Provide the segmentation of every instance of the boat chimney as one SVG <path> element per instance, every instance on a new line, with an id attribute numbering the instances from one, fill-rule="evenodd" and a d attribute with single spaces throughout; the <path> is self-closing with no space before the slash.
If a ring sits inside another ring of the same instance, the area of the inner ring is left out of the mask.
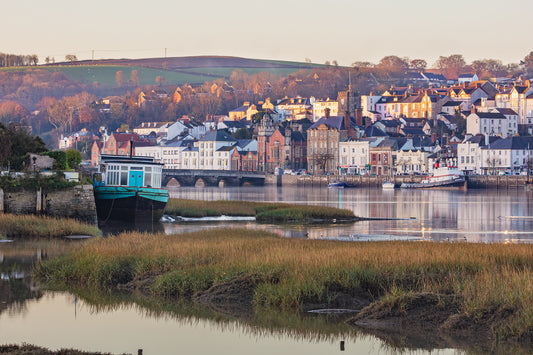
<path id="1" fill-rule="evenodd" d="M 134 143 L 132 139 L 130 139 L 130 158 L 132 158 L 133 152 L 133 145 Z"/>

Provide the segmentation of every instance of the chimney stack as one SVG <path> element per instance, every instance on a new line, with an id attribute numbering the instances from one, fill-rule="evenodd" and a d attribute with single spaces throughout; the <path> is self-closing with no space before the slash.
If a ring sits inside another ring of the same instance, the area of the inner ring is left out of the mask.
<path id="1" fill-rule="evenodd" d="M 344 117 L 344 124 L 345 128 L 347 131 L 347 135 L 352 138 L 355 136 L 355 132 L 351 124 L 351 119 L 349 111 L 346 111 Z"/>
<path id="2" fill-rule="evenodd" d="M 472 104 L 471 107 L 471 114 L 475 114 L 476 112 L 476 108 L 474 104 Z"/>
<path id="3" fill-rule="evenodd" d="M 330 116 L 330 108 L 326 108 L 324 112 L 325 112 L 325 117 L 327 120 Z"/>
<path id="4" fill-rule="evenodd" d="M 363 120 L 362 109 L 356 109 L 355 115 L 356 123 L 357 126 L 363 126 Z"/>

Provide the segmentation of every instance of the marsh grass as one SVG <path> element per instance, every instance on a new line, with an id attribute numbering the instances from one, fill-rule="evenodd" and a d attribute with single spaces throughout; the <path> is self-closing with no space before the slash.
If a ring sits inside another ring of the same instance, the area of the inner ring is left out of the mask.
<path id="1" fill-rule="evenodd" d="M 0 238 L 5 238 L 10 239 L 14 238 L 21 239 L 28 239 L 43 238 L 47 239 L 60 238 L 70 235 L 86 235 L 97 236 L 101 235 L 101 231 L 97 227 L 86 224 L 73 219 L 49 217 L 44 216 L 26 215 L 0 214 Z"/>
<path id="2" fill-rule="evenodd" d="M 283 239 L 265 232 L 236 229 L 218 229 L 179 235 L 128 233 L 113 238 L 90 240 L 81 249 L 38 266 L 35 274 L 42 280 L 71 283 L 87 287 L 114 286 L 132 281 L 153 278 L 150 289 L 153 294 L 169 298 L 187 296 L 244 275 L 254 275 L 256 284 L 253 297 L 256 306 L 288 310 L 302 310 L 309 304 L 328 304 L 334 295 L 340 292 L 353 295 L 367 294 L 369 298 L 400 305 L 410 294 L 418 292 L 457 295 L 463 314 L 474 319 L 496 310 L 505 310 L 509 316 L 495 330 L 500 337 L 522 337 L 533 330 L 533 245 L 405 242 L 377 242 L 351 243 L 317 240 Z"/>
<path id="3" fill-rule="evenodd" d="M 169 199 L 164 213 L 184 217 L 205 217 L 226 215 L 227 216 L 255 216 L 258 222 L 303 222 L 315 220 L 331 220 L 336 219 L 340 221 L 352 221 L 356 219 L 352 211 L 326 207 L 293 204 L 271 203 L 261 203 L 250 201 L 231 201 L 227 200 L 207 201 L 180 199 Z"/>

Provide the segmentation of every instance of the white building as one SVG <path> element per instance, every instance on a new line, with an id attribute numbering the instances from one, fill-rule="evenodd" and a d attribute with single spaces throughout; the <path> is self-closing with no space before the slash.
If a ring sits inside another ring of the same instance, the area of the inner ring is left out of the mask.
<path id="1" fill-rule="evenodd" d="M 224 131 L 210 131 L 194 145 L 198 147 L 199 153 L 199 160 L 198 169 L 203 170 L 203 169 L 218 170 L 221 165 L 219 162 L 215 162 L 215 158 L 219 159 L 219 156 L 215 154 L 221 147 L 234 146 L 237 144 L 237 140 Z"/>
<path id="2" fill-rule="evenodd" d="M 495 97 L 495 105 L 499 108 L 508 108 L 514 110 L 519 117 L 519 124 L 531 124 L 530 119 L 533 119 L 533 89 L 530 85 L 530 81 L 526 81 L 523 85 L 517 85 L 501 90 Z"/>
<path id="3" fill-rule="evenodd" d="M 482 159 L 481 156 L 481 148 L 486 146 L 500 139 L 500 137 L 484 135 L 478 135 L 474 136 L 467 136 L 462 142 L 457 145 L 458 169 L 462 171 L 466 174 L 472 173 L 481 174 Z"/>
<path id="4" fill-rule="evenodd" d="M 428 167 L 428 158 L 432 153 L 420 149 L 418 150 L 415 149 L 411 150 L 400 150 L 396 152 L 395 168 L 396 174 L 427 174 L 429 170 Z"/>
<path id="5" fill-rule="evenodd" d="M 161 162 L 162 154 L 162 146 L 146 142 L 138 142 L 136 143 L 135 144 L 135 155 L 138 156 L 152 157 L 154 158 L 156 162 Z"/>
<path id="6" fill-rule="evenodd" d="M 339 143 L 339 164 L 343 172 L 350 175 L 355 174 L 363 175 L 368 173 L 368 166 L 370 163 L 369 159 L 370 143 L 374 139 L 365 139 L 355 140 L 350 139 Z"/>
<path id="7" fill-rule="evenodd" d="M 480 160 L 481 172 L 484 174 L 494 175 L 503 173 L 518 174 L 527 172 L 528 160 L 533 158 L 533 137 L 520 137 L 516 136 L 498 140 L 481 148 Z"/>
<path id="8" fill-rule="evenodd" d="M 474 135 L 482 134 L 495 135 L 503 137 L 508 137 L 518 133 L 518 124 L 516 115 L 505 115 L 499 112 L 473 112 L 467 118 L 467 134 Z"/>
<path id="9" fill-rule="evenodd" d="M 377 113 L 376 105 L 379 100 L 382 97 L 379 95 L 375 95 L 369 94 L 371 95 L 361 95 L 361 103 L 362 113 L 364 117 L 371 117 L 375 114 Z"/>

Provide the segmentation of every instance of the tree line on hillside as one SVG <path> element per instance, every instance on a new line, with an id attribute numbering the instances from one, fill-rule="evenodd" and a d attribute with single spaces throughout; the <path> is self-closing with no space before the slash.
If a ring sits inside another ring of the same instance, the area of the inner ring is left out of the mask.
<path id="1" fill-rule="evenodd" d="M 34 54 L 28 55 L 21 55 L 4 53 L 0 52 L 0 67 L 5 67 L 28 66 L 35 66 L 38 64 L 39 60 L 38 56 Z"/>

